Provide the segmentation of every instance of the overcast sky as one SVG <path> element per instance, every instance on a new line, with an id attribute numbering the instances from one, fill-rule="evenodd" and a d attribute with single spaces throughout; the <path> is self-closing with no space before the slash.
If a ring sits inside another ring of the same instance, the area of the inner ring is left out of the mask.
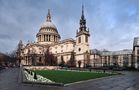
<path id="1" fill-rule="evenodd" d="M 85 17 L 87 21 L 87 27 L 89 27 L 91 36 L 90 37 L 90 45 L 93 50 L 94 48 L 101 49 L 116 50 L 127 49 L 132 49 L 133 45 L 133 38 L 139 36 L 139 0 L 0 0 L 0 52 L 7 52 L 11 51 L 15 49 L 19 41 L 19 40 L 23 40 L 24 44 L 28 42 L 28 40 L 33 42 L 36 41 L 36 34 L 39 30 L 41 25 L 46 19 L 46 17 L 48 9 L 50 9 L 51 10 L 52 20 L 58 29 L 59 32 L 63 40 L 64 39 L 69 38 L 73 38 L 75 39 L 76 34 L 76 30 L 79 29 L 79 21 L 81 14 L 81 7 L 84 3 Z"/>

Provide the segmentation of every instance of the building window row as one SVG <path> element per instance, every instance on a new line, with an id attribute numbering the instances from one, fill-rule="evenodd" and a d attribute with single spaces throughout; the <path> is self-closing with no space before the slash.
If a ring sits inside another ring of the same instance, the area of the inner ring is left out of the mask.
<path id="1" fill-rule="evenodd" d="M 88 36 L 85 36 L 85 42 L 88 43 Z M 81 37 L 78 38 L 78 43 L 81 43 Z"/>

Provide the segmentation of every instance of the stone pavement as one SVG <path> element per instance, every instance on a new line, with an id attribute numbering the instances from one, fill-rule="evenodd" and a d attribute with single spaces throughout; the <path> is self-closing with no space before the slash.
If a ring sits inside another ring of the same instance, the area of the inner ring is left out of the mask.
<path id="1" fill-rule="evenodd" d="M 126 75 L 121 75 L 110 77 L 105 78 L 101 79 L 98 79 L 86 82 L 78 84 L 74 84 L 63 87 L 53 86 L 42 85 L 26 84 L 21 83 L 20 79 L 19 78 L 19 69 L 17 68 L 13 68 L 11 69 L 7 69 L 1 72 L 0 70 L 0 90 L 139 90 L 139 72 L 121 72 L 125 74 Z"/>
<path id="2" fill-rule="evenodd" d="M 126 75 L 119 75 L 108 78 L 95 80 L 87 82 L 88 83 L 75 84 L 70 87 L 75 88 L 78 90 L 139 90 L 139 72 L 121 72 L 125 74 Z"/>

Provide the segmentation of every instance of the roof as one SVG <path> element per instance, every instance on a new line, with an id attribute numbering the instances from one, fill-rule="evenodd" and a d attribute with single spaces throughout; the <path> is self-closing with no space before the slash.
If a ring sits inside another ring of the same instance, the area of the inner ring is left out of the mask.
<path id="1" fill-rule="evenodd" d="M 135 37 L 134 39 L 133 46 L 139 46 L 139 37 Z"/>
<path id="2" fill-rule="evenodd" d="M 41 26 L 41 28 L 52 28 L 57 30 L 56 26 L 51 22 L 45 21 Z"/>
<path id="3" fill-rule="evenodd" d="M 49 47 L 49 45 L 41 44 L 40 44 L 36 42 L 32 43 L 27 43 L 25 47 L 24 48 L 36 46 L 39 47 Z"/>
<path id="4" fill-rule="evenodd" d="M 109 55 L 121 55 L 128 54 L 132 54 L 132 49 L 127 49 L 116 51 L 111 51 L 103 50 L 103 51 L 95 49 L 91 49 L 90 52 L 92 54 L 102 55 L 106 56 Z"/>
<path id="5" fill-rule="evenodd" d="M 58 42 L 59 43 L 55 43 L 52 45 L 62 44 L 67 42 L 76 43 L 76 41 L 74 39 L 70 38 L 66 39 L 63 40 Z"/>
<path id="6" fill-rule="evenodd" d="M 100 51 L 96 49 L 91 49 L 90 52 L 92 54 L 101 54 L 101 51 Z"/>
<path id="7" fill-rule="evenodd" d="M 121 55 L 128 54 L 132 54 L 132 50 L 130 49 L 123 49 L 125 50 L 113 51 L 102 51 L 102 55 L 105 55 L 103 56 L 108 55 Z"/>

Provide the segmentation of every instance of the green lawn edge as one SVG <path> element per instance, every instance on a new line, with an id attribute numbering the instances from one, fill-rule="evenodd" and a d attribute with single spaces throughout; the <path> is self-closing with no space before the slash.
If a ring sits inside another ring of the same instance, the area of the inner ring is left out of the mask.
<path id="1" fill-rule="evenodd" d="M 70 71 L 56 70 L 36 70 L 33 72 L 35 72 L 40 75 L 49 79 L 57 83 L 61 83 L 65 84 L 72 83 L 80 81 L 88 80 L 93 79 L 104 77 L 115 75 L 117 74 L 109 73 L 104 73 L 90 72 L 84 72 L 74 71 Z"/>

